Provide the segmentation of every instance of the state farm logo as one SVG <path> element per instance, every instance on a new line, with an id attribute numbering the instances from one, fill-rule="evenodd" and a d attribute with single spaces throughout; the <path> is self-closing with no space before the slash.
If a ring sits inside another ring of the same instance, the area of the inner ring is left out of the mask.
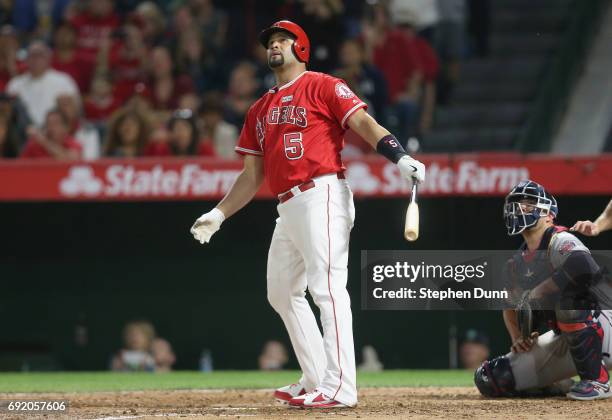
<path id="1" fill-rule="evenodd" d="M 372 173 L 369 165 L 361 162 L 355 162 L 347 165 L 346 176 L 347 180 L 353 192 L 368 194 L 376 193 L 379 188 L 381 183 L 379 179 Z"/>
<path id="2" fill-rule="evenodd" d="M 60 190 L 63 195 L 70 197 L 76 196 L 82 194 L 88 196 L 94 196 L 99 195 L 102 190 L 102 183 L 94 174 L 93 169 L 89 166 L 76 166 L 70 168 L 68 176 L 60 182 Z"/>
<path id="3" fill-rule="evenodd" d="M 530 178 L 528 168 L 517 166 L 481 166 L 475 161 L 466 160 L 461 162 L 455 167 L 433 162 L 427 165 L 425 183 L 420 186 L 420 192 L 432 194 L 486 194 L 491 195 L 508 193 L 512 187 L 522 180 Z M 347 166 L 347 179 L 354 192 L 358 194 L 371 195 L 391 195 L 409 193 L 411 187 L 409 182 L 401 177 L 398 166 L 390 162 L 383 165 L 380 171 L 372 172 L 372 167 L 362 162 L 350 162 Z"/>
<path id="4" fill-rule="evenodd" d="M 216 196 L 226 194 L 240 172 L 239 170 L 206 170 L 195 164 L 185 164 L 175 168 L 164 168 L 161 164 L 145 168 L 137 168 L 132 165 L 115 164 L 106 167 L 103 174 L 96 174 L 91 166 L 81 165 L 71 167 L 66 178 L 62 179 L 59 184 L 59 192 L 66 197 L 76 197 L 80 195 L 88 197 L 157 197 L 206 196 Z"/>

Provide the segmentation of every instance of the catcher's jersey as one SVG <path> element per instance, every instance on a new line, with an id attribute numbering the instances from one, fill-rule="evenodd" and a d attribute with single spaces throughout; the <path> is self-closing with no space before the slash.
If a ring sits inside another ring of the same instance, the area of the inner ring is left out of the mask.
<path id="1" fill-rule="evenodd" d="M 572 252 L 583 251 L 588 253 L 590 252 L 584 244 L 564 227 L 560 226 L 553 226 L 546 231 L 543 236 L 538 250 L 532 252 L 527 249 L 525 243 L 513 259 L 512 274 L 510 277 L 514 284 L 510 285 L 511 289 L 517 287 L 523 290 L 533 288 L 543 281 L 550 277 L 557 268 L 561 267 Z"/>
<path id="2" fill-rule="evenodd" d="M 343 138 L 348 118 L 360 108 L 368 106 L 350 90 L 344 81 L 322 73 L 305 71 L 288 83 L 270 90 L 250 107 L 235 151 L 241 154 L 248 154 L 263 157 L 265 176 L 272 192 L 276 194 L 282 193 L 317 176 L 338 172 L 344 169 L 340 154 L 343 147 Z"/>

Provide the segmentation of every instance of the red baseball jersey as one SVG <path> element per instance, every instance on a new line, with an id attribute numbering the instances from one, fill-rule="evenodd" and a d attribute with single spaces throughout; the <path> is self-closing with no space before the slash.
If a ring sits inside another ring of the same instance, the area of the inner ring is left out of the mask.
<path id="1" fill-rule="evenodd" d="M 237 153 L 263 156 L 265 176 L 273 193 L 280 194 L 317 176 L 339 172 L 344 169 L 340 154 L 343 147 L 343 138 L 348 118 L 360 108 L 367 108 L 366 104 L 351 91 L 343 80 L 321 73 L 306 71 L 290 82 L 270 90 L 249 109 L 236 149 Z"/>

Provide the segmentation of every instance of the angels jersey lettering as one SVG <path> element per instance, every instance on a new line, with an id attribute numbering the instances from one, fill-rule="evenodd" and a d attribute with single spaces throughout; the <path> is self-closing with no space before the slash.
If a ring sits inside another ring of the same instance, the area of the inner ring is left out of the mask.
<path id="1" fill-rule="evenodd" d="M 265 176 L 273 193 L 280 194 L 317 176 L 339 172 L 344 169 L 340 154 L 343 147 L 343 138 L 348 118 L 360 108 L 367 108 L 366 104 L 353 93 L 344 81 L 321 73 L 306 71 L 288 83 L 270 90 L 249 108 L 236 150 L 239 154 L 248 154 L 263 157 Z"/>

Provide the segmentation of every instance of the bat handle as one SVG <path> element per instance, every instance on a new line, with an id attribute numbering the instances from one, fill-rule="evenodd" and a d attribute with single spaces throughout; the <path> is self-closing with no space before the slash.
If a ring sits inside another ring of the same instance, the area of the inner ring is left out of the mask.
<path id="1" fill-rule="evenodd" d="M 411 202 L 416 202 L 417 192 L 417 187 L 418 183 L 417 183 L 416 179 L 413 178 L 412 182 L 411 197 Z"/>

